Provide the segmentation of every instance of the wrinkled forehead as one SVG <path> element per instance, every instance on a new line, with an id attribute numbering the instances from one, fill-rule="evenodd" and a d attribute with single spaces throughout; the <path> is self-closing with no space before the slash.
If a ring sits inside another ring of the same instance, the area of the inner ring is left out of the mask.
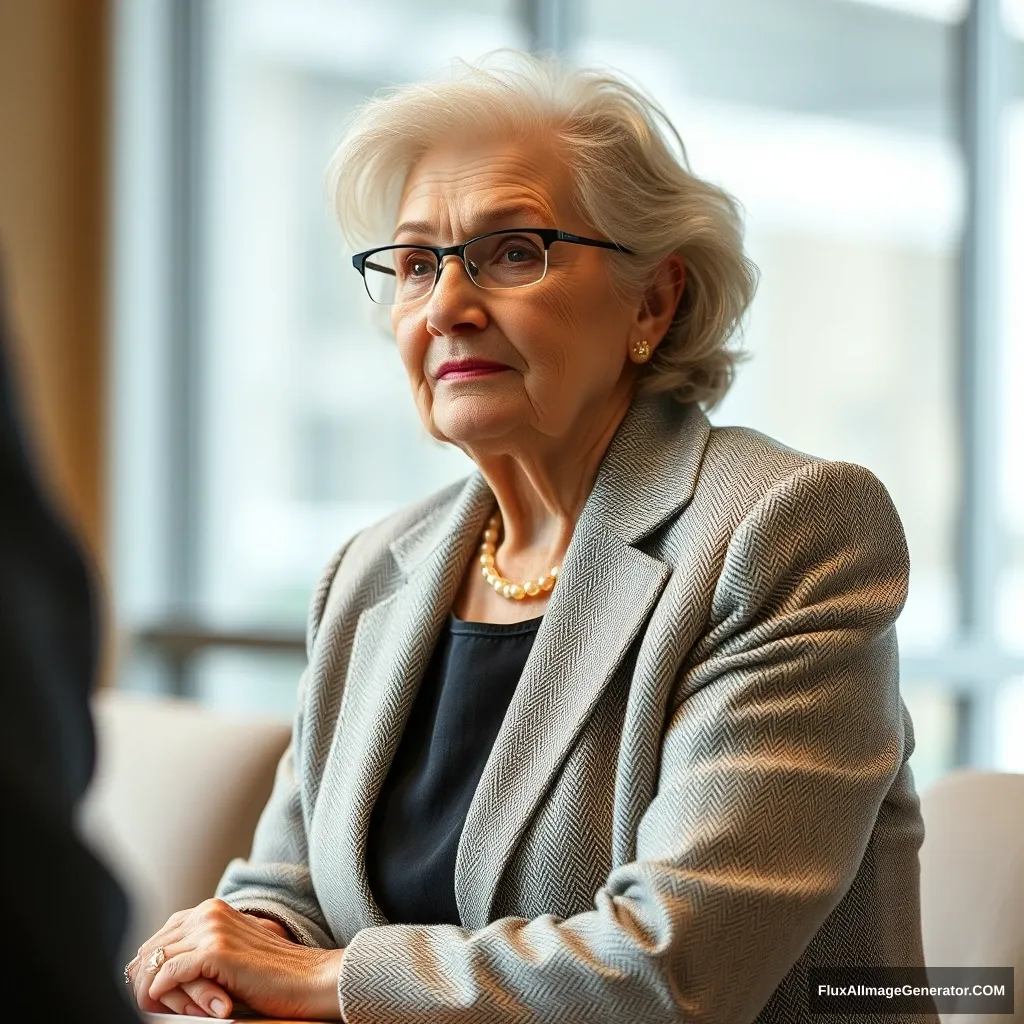
<path id="1" fill-rule="evenodd" d="M 563 161 L 558 156 L 553 145 L 540 138 L 527 142 L 496 139 L 469 143 L 454 139 L 430 148 L 410 167 L 398 203 L 394 238 L 431 235 L 419 240 L 450 244 L 455 235 L 464 236 L 506 226 L 560 226 L 571 210 L 571 180 Z"/>

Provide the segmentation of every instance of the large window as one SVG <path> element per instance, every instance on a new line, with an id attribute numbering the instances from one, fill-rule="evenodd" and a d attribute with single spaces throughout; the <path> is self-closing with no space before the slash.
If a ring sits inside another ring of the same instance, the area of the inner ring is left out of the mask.
<path id="1" fill-rule="evenodd" d="M 868 465 L 888 486 L 905 524 L 912 560 L 911 589 L 899 626 L 902 653 L 937 654 L 952 644 L 956 631 L 955 533 L 959 483 L 954 382 L 957 322 L 957 264 L 963 217 L 963 172 L 954 113 L 957 26 L 946 18 L 839 0 L 720 0 L 714 4 L 638 2 L 625 7 L 613 0 L 588 3 L 574 55 L 625 69 L 661 100 L 684 137 L 695 171 L 727 187 L 746 207 L 749 250 L 763 274 L 744 340 L 749 359 L 713 422 L 744 423 L 809 452 Z M 905 671 L 904 695 L 918 725 L 916 764 L 919 777 L 935 777 L 957 757 L 956 694 L 942 678 L 918 678 Z"/>
<path id="2" fill-rule="evenodd" d="M 730 189 L 746 208 L 749 248 L 763 275 L 744 340 L 749 359 L 713 421 L 748 424 L 807 452 L 866 464 L 887 484 L 906 526 L 912 561 L 911 593 L 899 624 L 905 696 L 916 724 L 915 770 L 922 785 L 961 761 L 1022 767 L 1024 680 L 1024 493 L 1016 467 L 1024 466 L 1024 425 L 1010 395 L 1024 385 L 1022 289 L 1011 284 L 1024 266 L 1024 109 L 1010 82 L 1024 82 L 1022 48 L 992 2 L 822 0 L 513 2 L 357 3 L 351 0 L 122 0 L 119 11 L 117 358 L 115 587 L 124 637 L 123 684 L 186 693 L 223 705 L 289 710 L 295 697 L 305 607 L 322 565 L 352 531 L 467 472 L 466 459 L 423 436 L 394 348 L 369 325 L 358 278 L 347 266 L 322 190 L 322 170 L 353 106 L 384 84 L 421 77 L 456 56 L 473 57 L 502 45 L 554 47 L 576 62 L 607 64 L 631 75 L 665 106 L 683 135 L 694 171 Z M 972 57 L 991 39 L 1001 40 L 1006 85 L 985 89 Z M 1002 161 L 995 215 L 975 187 L 994 157 Z M 996 300 L 1002 316 L 982 317 Z M 1010 225 L 998 243 L 992 225 Z"/>

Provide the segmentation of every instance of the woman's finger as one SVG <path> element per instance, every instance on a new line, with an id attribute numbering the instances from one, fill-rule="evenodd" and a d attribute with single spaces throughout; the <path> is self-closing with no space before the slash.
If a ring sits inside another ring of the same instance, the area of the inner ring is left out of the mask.
<path id="1" fill-rule="evenodd" d="M 151 998 L 148 993 L 148 983 L 142 983 L 136 982 L 134 990 L 134 996 L 136 1005 L 139 1011 L 149 1013 L 166 1013 L 166 1006 L 158 1000 Z"/>
<path id="2" fill-rule="evenodd" d="M 163 1005 L 157 1001 L 149 998 L 148 994 L 149 984 L 154 975 L 146 970 L 151 954 L 147 954 L 146 946 L 142 946 L 135 959 L 134 964 L 129 973 L 131 980 L 132 993 L 137 1007 L 141 1011 L 158 1013 L 164 1010 Z"/>
<path id="3" fill-rule="evenodd" d="M 169 949 L 167 959 L 150 983 L 148 990 L 150 998 L 160 1000 L 167 993 L 187 983 L 197 981 L 203 977 L 203 967 L 206 957 L 195 949 L 180 949 L 173 952 Z"/>
<path id="4" fill-rule="evenodd" d="M 163 1006 L 159 998 L 178 985 L 176 984 L 165 988 L 158 993 L 152 991 L 153 982 L 173 957 L 192 948 L 190 944 L 180 942 L 157 947 L 147 957 L 145 945 L 142 950 L 143 954 L 132 973 L 134 995 L 139 1009 L 148 1012 L 163 1012 Z"/>
<path id="5" fill-rule="evenodd" d="M 229 994 L 218 984 L 208 979 L 203 979 L 183 983 L 180 987 L 192 1000 L 208 1014 L 215 1017 L 224 1017 L 229 1016 L 233 1008 L 233 1001 Z"/>
<path id="6" fill-rule="evenodd" d="M 181 939 L 181 929 L 184 918 L 183 912 L 171 916 L 163 927 L 140 946 L 129 970 L 129 976 L 132 980 L 132 989 L 140 1009 L 145 1009 L 149 1012 L 160 1012 L 159 1008 L 145 1007 L 140 999 L 140 989 L 144 984 L 147 988 L 149 982 L 159 968 L 152 961 L 158 950 L 163 949 L 166 956 L 170 946 Z"/>
<path id="7" fill-rule="evenodd" d="M 156 1012 L 164 1012 L 168 1010 L 176 1014 L 195 1016 L 207 1016 L 204 1010 L 193 1001 L 182 989 L 178 988 L 166 994 L 159 1002 L 161 1010 Z"/>

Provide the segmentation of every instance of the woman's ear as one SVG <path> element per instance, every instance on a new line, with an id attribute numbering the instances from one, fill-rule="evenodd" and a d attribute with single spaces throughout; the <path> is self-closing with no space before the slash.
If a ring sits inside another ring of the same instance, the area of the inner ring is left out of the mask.
<path id="1" fill-rule="evenodd" d="M 640 335 L 647 338 L 652 349 L 656 348 L 667 332 L 676 312 L 686 284 L 686 265 L 678 254 L 672 253 L 661 261 L 654 269 L 651 279 L 644 292 L 637 328 Z"/>

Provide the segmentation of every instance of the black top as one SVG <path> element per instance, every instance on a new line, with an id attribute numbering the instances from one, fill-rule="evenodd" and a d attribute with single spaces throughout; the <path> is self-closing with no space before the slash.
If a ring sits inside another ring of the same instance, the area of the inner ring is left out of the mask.
<path id="1" fill-rule="evenodd" d="M 449 614 L 448 626 L 442 633 L 427 668 L 393 762 L 372 813 L 367 843 L 367 874 L 375 899 L 390 922 L 413 924 L 461 924 L 453 890 L 457 848 L 472 798 L 534 641 L 542 617 L 514 624 L 493 624 L 463 621 Z"/>

